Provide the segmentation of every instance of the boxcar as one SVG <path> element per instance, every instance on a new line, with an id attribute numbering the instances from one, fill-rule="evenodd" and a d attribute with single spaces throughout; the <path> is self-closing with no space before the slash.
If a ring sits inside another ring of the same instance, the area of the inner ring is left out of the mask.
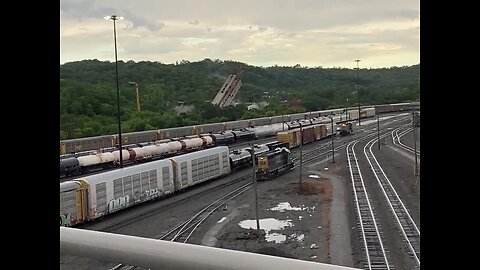
<path id="1" fill-rule="evenodd" d="M 172 162 L 174 171 L 174 182 L 175 190 L 180 190 L 220 176 L 225 175 L 230 173 L 229 148 L 225 146 L 217 147 L 204 150 L 170 158 Z"/>
<path id="2" fill-rule="evenodd" d="M 174 192 L 173 177 L 173 169 L 170 160 L 160 160 L 152 162 L 106 172 L 84 177 L 79 179 L 88 183 L 88 220 L 95 219 L 99 217 L 139 203 L 155 199 L 164 195 Z"/>
<path id="3" fill-rule="evenodd" d="M 60 183 L 60 226 L 73 226 L 79 223 L 81 223 L 87 220 L 87 213 L 86 200 L 87 196 L 88 184 L 83 181 L 69 181 Z"/>
<path id="4" fill-rule="evenodd" d="M 277 141 L 281 142 L 285 142 L 289 144 L 288 148 L 291 148 L 289 149 L 296 147 L 300 145 L 300 140 L 301 138 L 300 133 L 300 129 L 296 128 L 298 129 L 294 129 L 286 131 L 278 132 L 277 135 Z"/>

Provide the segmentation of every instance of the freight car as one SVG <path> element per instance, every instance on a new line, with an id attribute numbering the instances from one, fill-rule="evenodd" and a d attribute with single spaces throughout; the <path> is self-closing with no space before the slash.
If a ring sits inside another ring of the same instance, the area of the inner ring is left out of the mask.
<path id="1" fill-rule="evenodd" d="M 212 136 L 208 135 L 203 137 L 193 136 L 176 140 L 163 140 L 152 143 L 146 143 L 135 145 L 126 145 L 122 152 L 122 159 L 124 164 L 139 163 L 177 155 L 215 146 Z M 107 149 L 108 151 L 99 151 L 75 157 L 73 156 L 60 160 L 60 178 L 65 177 L 89 173 L 95 171 L 109 169 L 115 167 L 119 164 L 120 160 L 119 150 Z"/>
<path id="2" fill-rule="evenodd" d="M 292 148 L 296 147 L 300 145 L 301 141 L 305 144 L 321 139 L 327 136 L 327 126 L 324 124 L 316 124 L 318 125 L 313 125 L 305 127 L 292 129 L 287 131 L 279 132 L 277 134 L 277 141 L 282 142 L 288 143 L 288 148 Z"/>
<path id="3" fill-rule="evenodd" d="M 353 132 L 353 124 L 350 122 L 346 122 L 348 123 L 344 123 L 340 124 L 337 130 L 341 136 L 344 136 L 349 134 Z"/>
<path id="4" fill-rule="evenodd" d="M 375 108 L 362 108 L 360 112 L 360 118 L 366 118 L 375 116 Z M 350 120 L 354 120 L 358 119 L 358 110 L 354 109 L 348 111 L 348 118 L 346 118 Z"/>
<path id="5" fill-rule="evenodd" d="M 258 156 L 258 166 L 256 172 L 256 178 L 261 181 L 262 180 L 269 180 L 274 178 L 292 169 L 294 165 L 291 156 L 290 150 L 284 147 L 282 147 L 264 153 Z"/>
<path id="6" fill-rule="evenodd" d="M 411 111 L 413 107 L 415 109 L 420 109 L 420 102 L 410 102 L 408 103 L 384 104 L 376 105 L 374 105 L 375 108 L 378 113 L 398 112 L 405 111 Z"/>
<path id="7" fill-rule="evenodd" d="M 156 199 L 172 193 L 181 191 L 189 187 L 230 173 L 230 164 L 228 160 L 228 147 L 221 146 L 162 160 L 119 169 L 60 183 L 60 226 L 71 226 L 98 218 L 140 203 Z"/>
<path id="8" fill-rule="evenodd" d="M 282 122 L 289 122 L 316 118 L 321 121 L 320 117 L 329 115 L 340 114 L 344 112 L 344 108 L 340 109 L 336 109 L 293 114 L 288 114 L 280 116 L 265 117 L 246 120 L 231 121 L 222 123 L 216 123 L 153 130 L 125 133 L 122 134 L 122 144 L 134 144 L 177 137 L 182 137 L 192 135 L 198 135 L 206 133 L 219 133 L 234 129 L 253 128 L 256 137 L 268 136 L 272 136 L 274 132 L 283 131 L 289 128 L 282 126 Z M 72 153 L 77 153 L 82 151 L 95 150 L 111 147 L 116 147 L 119 143 L 117 135 L 103 135 L 101 136 L 63 140 L 60 141 L 60 155 Z M 413 107 L 419 110 L 420 102 L 414 102 L 412 103 L 388 104 L 369 106 L 363 106 L 363 110 L 369 108 L 373 110 L 378 110 L 378 113 L 391 112 L 409 110 Z M 356 111 L 357 116 L 348 119 L 358 119 L 358 110 L 353 107 L 347 110 L 352 112 Z M 280 126 L 273 126 L 278 123 Z"/>
<path id="9" fill-rule="evenodd" d="M 229 155 L 230 162 L 232 170 L 233 169 L 238 169 L 243 168 L 249 166 L 253 165 L 252 164 L 251 152 L 250 152 L 245 149 L 237 149 L 232 151 Z"/>

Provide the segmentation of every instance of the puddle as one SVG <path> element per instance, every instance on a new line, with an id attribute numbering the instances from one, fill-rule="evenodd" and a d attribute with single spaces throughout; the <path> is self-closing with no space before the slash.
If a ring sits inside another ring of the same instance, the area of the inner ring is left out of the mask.
<path id="1" fill-rule="evenodd" d="M 292 220 L 280 220 L 272 218 L 268 218 L 266 219 L 260 219 L 259 221 L 261 229 L 265 230 L 266 236 L 265 234 L 266 241 L 271 242 L 275 241 L 275 243 L 280 243 L 286 240 L 286 235 L 281 234 L 277 233 L 270 233 L 271 230 L 282 230 L 286 227 L 290 227 L 293 226 Z M 242 228 L 247 229 L 256 229 L 256 220 L 244 220 L 238 223 Z"/>
<path id="2" fill-rule="evenodd" d="M 223 217 L 216 223 L 220 223 L 226 220 L 226 217 Z"/>
<path id="3" fill-rule="evenodd" d="M 289 202 L 280 202 L 282 203 L 278 203 L 277 206 L 274 207 L 269 209 L 269 210 L 282 212 L 289 211 L 296 211 L 305 210 L 309 212 L 314 210 L 316 205 L 312 207 L 306 207 L 303 205 L 299 206 L 301 207 L 291 206 Z"/>
<path id="4" fill-rule="evenodd" d="M 308 176 L 311 178 L 320 178 L 320 176 L 315 174 L 313 174 Z"/>
<path id="5" fill-rule="evenodd" d="M 286 235 L 281 234 L 277 233 L 273 233 L 271 234 L 267 234 L 265 237 L 267 242 L 271 242 L 280 243 L 284 242 L 286 239 Z"/>
<path id="6" fill-rule="evenodd" d="M 304 234 L 298 235 L 294 233 L 295 234 L 290 235 L 290 238 L 295 239 L 300 242 L 301 242 L 305 239 L 305 235 Z"/>
<path id="7" fill-rule="evenodd" d="M 300 207 L 293 207 L 287 202 L 280 202 L 276 207 L 270 208 L 270 210 L 275 211 L 283 211 L 287 210 L 294 211 L 302 210 L 302 208 Z"/>

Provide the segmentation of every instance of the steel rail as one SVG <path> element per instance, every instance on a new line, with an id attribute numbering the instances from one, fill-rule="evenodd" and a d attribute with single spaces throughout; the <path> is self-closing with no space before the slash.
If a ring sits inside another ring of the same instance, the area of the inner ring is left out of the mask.
<path id="1" fill-rule="evenodd" d="M 356 155 L 354 149 L 355 145 L 361 140 L 357 140 L 350 142 L 347 146 L 347 161 L 348 161 L 355 201 L 355 205 L 357 210 L 357 215 L 360 227 L 360 232 L 362 237 L 366 260 L 364 264 L 365 268 L 369 270 L 378 269 L 393 269 L 389 262 L 386 249 L 383 244 L 379 227 L 376 221 L 375 216 L 363 179 Z"/>
<path id="2" fill-rule="evenodd" d="M 412 256 L 420 267 L 420 231 L 390 181 L 373 153 L 372 148 L 375 143 L 378 143 L 378 139 L 374 138 L 367 143 L 364 147 L 364 153 L 381 188 L 388 204 L 403 235 L 407 242 Z M 388 136 L 388 135 L 383 135 L 383 137 Z M 369 151 L 367 153 L 367 146 Z"/>

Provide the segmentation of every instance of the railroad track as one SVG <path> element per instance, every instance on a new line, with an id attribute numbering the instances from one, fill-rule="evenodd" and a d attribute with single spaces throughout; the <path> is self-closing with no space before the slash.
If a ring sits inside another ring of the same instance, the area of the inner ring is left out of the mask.
<path id="1" fill-rule="evenodd" d="M 191 218 L 179 224 L 165 234 L 152 237 L 155 239 L 173 241 L 186 243 L 195 230 L 199 227 L 201 223 L 207 219 L 213 212 L 229 200 L 230 200 L 251 188 L 252 183 L 247 183 L 229 193 L 203 209 Z M 331 147 L 331 142 L 326 142 L 303 154 L 304 158 L 303 163 L 311 162 L 332 152 L 331 150 L 321 153 L 319 152 Z M 152 211 L 146 211 L 136 215 L 134 218 L 130 217 L 126 220 L 120 221 L 113 226 L 130 224 L 132 220 L 137 221 L 142 218 L 150 216 L 156 213 L 159 209 Z M 342 142 L 334 148 L 337 151 L 347 147 L 348 141 L 356 137 L 366 136 L 365 134 L 355 134 L 353 138 L 351 136 L 345 137 L 338 137 L 334 139 L 337 142 Z M 237 182 L 251 178 L 251 174 L 248 174 L 221 185 L 222 188 Z M 137 269 L 142 269 L 137 267 L 120 264 L 110 269 L 112 270 Z M 390 120 L 382 125 L 389 125 L 395 122 L 406 120 L 403 117 L 398 119 Z M 365 137 L 368 138 L 375 136 L 375 134 L 370 134 Z M 297 163 L 295 167 L 299 167 Z M 306 157 L 311 156 L 310 159 Z M 219 188 L 218 186 L 213 189 Z"/>
<path id="2" fill-rule="evenodd" d="M 193 216 L 187 220 L 179 224 L 172 229 L 166 233 L 162 235 L 154 237 L 156 239 L 169 241 L 176 242 L 187 243 L 187 242 L 195 231 L 210 215 L 227 202 L 249 190 L 253 185 L 253 183 L 247 183 L 232 191 L 213 202 L 198 212 Z M 121 264 L 118 264 L 109 270 L 138 270 L 143 268 Z"/>
<path id="3" fill-rule="evenodd" d="M 104 231 L 109 231 L 123 227 L 139 221 L 159 213 L 160 212 L 172 205 L 188 199 L 204 192 L 209 192 L 228 187 L 233 185 L 239 182 L 252 178 L 252 174 L 251 172 L 244 175 L 237 177 L 230 181 L 217 185 L 199 193 L 196 193 L 190 196 L 187 196 L 178 200 L 172 200 L 172 202 L 158 204 L 157 206 L 147 207 L 139 211 L 134 214 L 129 215 L 125 215 L 125 217 L 120 219 L 116 221 L 109 222 L 109 224 L 101 228 L 95 230 Z M 152 201 L 151 203 L 156 205 L 157 201 Z M 177 196 L 180 194 L 173 194 L 173 196 Z M 162 198 L 158 199 L 162 201 Z"/>
<path id="4" fill-rule="evenodd" d="M 357 218 L 359 230 L 363 244 L 362 248 L 365 254 L 364 269 L 373 270 L 387 269 L 389 270 L 394 268 L 389 261 L 389 252 L 383 244 L 381 228 L 380 227 L 376 220 L 374 210 L 367 192 L 360 169 L 357 158 L 355 154 L 354 147 L 361 140 L 354 140 L 347 145 L 347 159 L 349 166 L 355 202 L 355 207 L 357 211 Z"/>
<path id="5" fill-rule="evenodd" d="M 331 146 L 331 141 L 322 144 L 313 150 L 303 154 L 303 163 L 309 162 L 317 160 L 321 157 L 328 155 L 332 153 Z M 376 130 L 372 129 L 367 131 L 373 133 L 366 135 L 361 133 L 347 136 L 343 137 L 338 137 L 334 139 L 334 144 L 338 143 L 338 145 L 334 145 L 334 150 L 337 151 L 341 150 L 347 147 L 348 144 L 353 140 L 360 139 L 365 140 L 373 137 L 377 135 L 372 132 Z M 400 121 L 404 121 L 409 119 L 409 117 L 402 117 L 402 118 L 390 120 L 385 120 L 380 126 L 384 128 L 392 124 Z M 296 161 L 300 158 L 297 156 L 292 159 Z M 324 150 L 329 149 L 322 153 L 320 151 Z M 294 168 L 299 167 L 297 163 Z"/>
<path id="6" fill-rule="evenodd" d="M 372 147 L 378 140 L 376 138 L 368 141 L 363 150 L 368 162 L 369 163 L 376 178 L 383 192 L 385 198 L 394 216 L 394 219 L 399 227 L 401 233 L 405 239 L 410 252 L 410 256 L 415 260 L 416 264 L 420 267 L 420 231 L 390 181 L 380 165 L 372 151 Z M 387 134 L 382 136 L 385 137 L 389 135 Z"/>
<path id="7" fill-rule="evenodd" d="M 401 127 L 396 129 L 391 132 L 392 139 L 394 144 L 403 149 L 413 154 L 415 154 L 415 149 L 402 143 L 401 141 L 401 137 L 410 132 L 414 129 L 410 128 L 407 128 L 407 129 L 400 132 L 398 132 L 402 129 Z M 418 150 L 416 152 L 420 157 L 420 151 Z"/>

